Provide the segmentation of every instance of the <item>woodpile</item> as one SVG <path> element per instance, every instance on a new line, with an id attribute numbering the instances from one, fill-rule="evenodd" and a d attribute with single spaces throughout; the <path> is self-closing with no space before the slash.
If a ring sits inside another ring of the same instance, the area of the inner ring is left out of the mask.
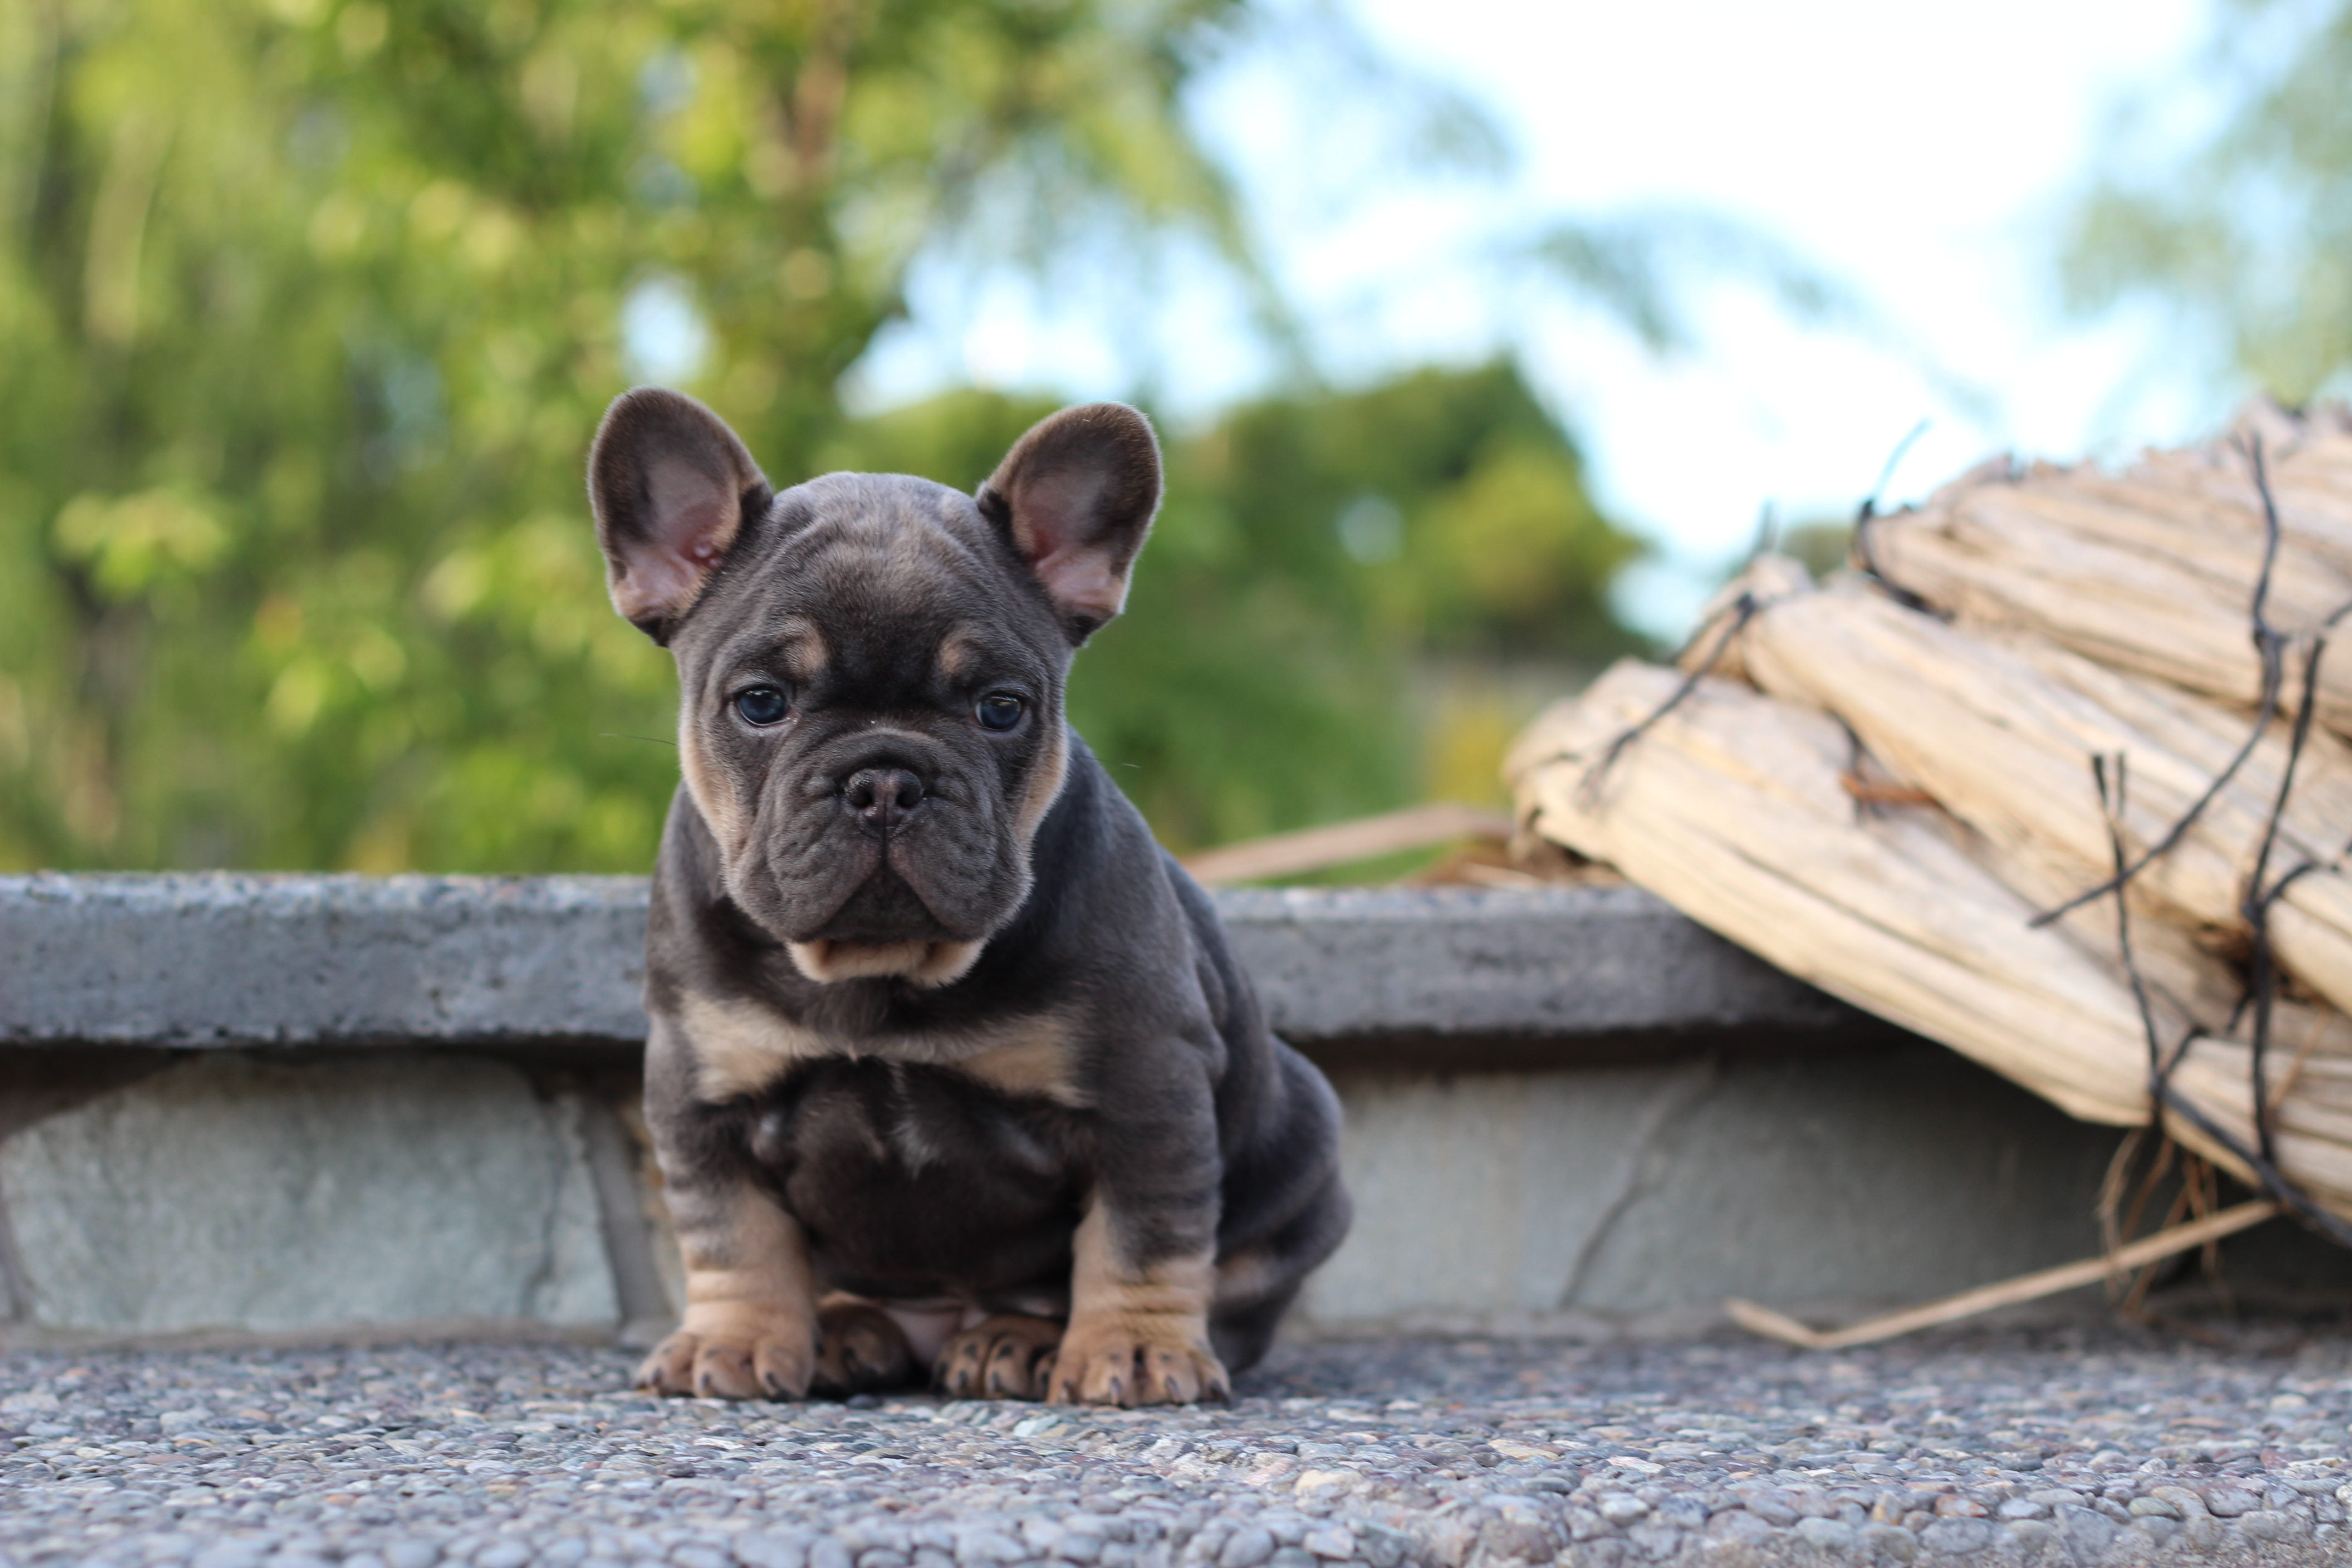
<path id="1" fill-rule="evenodd" d="M 1786 971 L 1981 1061 L 2080 1118 L 2151 1127 L 2267 1195 L 2230 1213 L 2227 1229 L 2289 1206 L 2345 1241 L 2352 1235 L 2352 648 L 2328 649 L 2352 609 L 2352 418 L 2336 409 L 2294 417 L 2263 407 L 2208 447 L 2151 455 L 2126 471 L 1997 465 L 1969 473 L 1920 507 L 1859 524 L 1852 571 L 1817 587 L 1792 561 L 1761 557 L 1719 597 L 1677 669 L 1626 661 L 1531 725 L 1507 764 L 1523 830 L 1615 869 Z M 1811 1343 L 1828 1339 L 1750 1307 L 1753 1326 Z M 2206 1214 L 2185 1246 L 2208 1244 L 2221 1216 Z"/>

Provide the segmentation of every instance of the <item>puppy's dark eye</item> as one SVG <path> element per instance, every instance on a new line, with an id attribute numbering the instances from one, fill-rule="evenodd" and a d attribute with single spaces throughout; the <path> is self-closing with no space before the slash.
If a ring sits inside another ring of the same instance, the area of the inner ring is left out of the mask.
<path id="1" fill-rule="evenodd" d="M 994 693 L 981 698 L 975 705 L 974 713 L 977 722 L 984 729 L 998 731 L 1009 731 L 1018 723 L 1023 714 L 1024 705 L 1020 698 L 1009 694 Z"/>
<path id="2" fill-rule="evenodd" d="M 762 685 L 747 689 L 736 696 L 735 708 L 745 721 L 756 726 L 771 726 L 782 721 L 790 713 L 790 701 L 786 693 L 779 688 Z"/>

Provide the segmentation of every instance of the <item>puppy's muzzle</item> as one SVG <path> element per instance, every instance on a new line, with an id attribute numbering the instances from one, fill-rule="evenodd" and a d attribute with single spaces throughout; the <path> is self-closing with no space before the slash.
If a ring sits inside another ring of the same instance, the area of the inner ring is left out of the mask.
<path id="1" fill-rule="evenodd" d="M 925 783 L 915 772 L 900 767 L 868 767 L 854 773 L 842 783 L 841 799 L 845 809 L 855 816 L 863 830 L 877 837 L 887 837 L 922 808 L 929 795 Z"/>

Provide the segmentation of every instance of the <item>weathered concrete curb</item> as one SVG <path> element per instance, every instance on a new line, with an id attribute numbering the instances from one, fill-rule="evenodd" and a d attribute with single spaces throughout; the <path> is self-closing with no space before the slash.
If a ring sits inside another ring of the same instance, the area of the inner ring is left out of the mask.
<path id="1" fill-rule="evenodd" d="M 0 879 L 0 1044 L 39 1045 L 73 1042 L 191 1047 L 269 1045 L 642 1042 L 644 879 L 45 874 Z M 1592 1037 L 1700 1030 L 1823 1031 L 1858 1021 L 1853 1011 L 1741 952 L 1637 889 L 1226 890 L 1218 902 L 1277 1029 L 1307 1040 L 1391 1035 Z"/>
<path id="2" fill-rule="evenodd" d="M 471 1320 L 561 1333 L 666 1320 L 680 1298 L 656 1178 L 634 1121 L 646 883 L 635 879 L 47 876 L 0 879 L 0 1344 L 215 1334 L 301 1340 Z M 1353 1237 L 1311 1283 L 1296 1322 L 1327 1333 L 1407 1326 L 1586 1333 L 1713 1322 L 1728 1293 L 1793 1309 L 1896 1304 L 2082 1257 L 2098 1245 L 2092 1202 L 2117 1134 L 2072 1121 L 1996 1075 L 1844 1006 L 1738 951 L 1635 889 L 1376 889 L 1235 890 L 1219 900 L 1276 1024 L 1324 1063 L 1347 1110 L 1343 1156 L 1359 1208 Z M 2340 1255 L 2273 1272 L 2351 1299 Z"/>

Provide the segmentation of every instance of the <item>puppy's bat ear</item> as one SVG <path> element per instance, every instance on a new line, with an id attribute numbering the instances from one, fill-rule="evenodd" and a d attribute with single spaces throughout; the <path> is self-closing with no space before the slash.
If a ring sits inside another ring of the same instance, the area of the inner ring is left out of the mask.
<path id="1" fill-rule="evenodd" d="M 1161 466 L 1156 436 L 1143 414 L 1124 405 L 1102 403 L 1065 409 L 1034 426 L 1019 440 L 976 495 L 982 512 L 1004 531 L 1043 586 L 1075 647 L 1122 609 L 1132 563 L 1146 537 L 1161 496 Z"/>
<path id="2" fill-rule="evenodd" d="M 764 511 L 772 495 L 766 479 L 740 440 L 718 416 L 691 397 L 661 388 L 639 388 L 616 398 L 599 426 L 588 459 L 588 489 L 606 563 L 610 597 L 619 613 L 665 646 L 734 542 L 745 521 Z"/>

